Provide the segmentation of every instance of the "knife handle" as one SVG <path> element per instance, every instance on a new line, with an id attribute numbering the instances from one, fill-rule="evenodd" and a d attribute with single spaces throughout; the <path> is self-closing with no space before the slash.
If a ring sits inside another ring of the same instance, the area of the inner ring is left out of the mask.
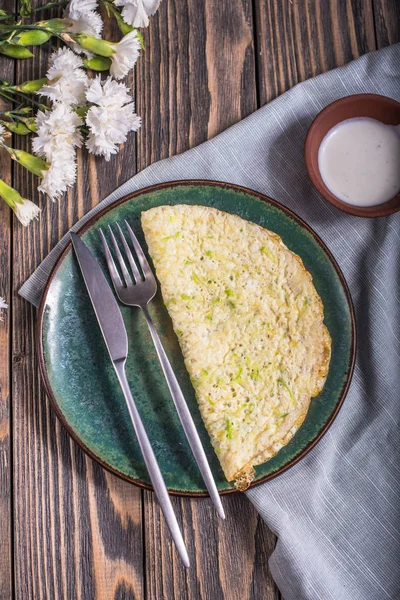
<path id="1" fill-rule="evenodd" d="M 126 401 L 131 419 L 144 460 L 156 495 L 175 544 L 185 567 L 189 568 L 190 564 L 187 551 L 165 483 L 152 448 L 140 416 L 135 404 L 127 379 L 125 369 L 125 360 L 114 362 L 114 367 Z"/>
<path id="2" fill-rule="evenodd" d="M 156 329 L 146 306 L 140 306 L 145 316 L 150 333 L 172 398 L 186 436 L 213 503 L 216 508 L 220 518 L 225 519 L 225 514 L 217 488 L 201 441 L 196 427 L 179 384 L 165 351 Z"/>

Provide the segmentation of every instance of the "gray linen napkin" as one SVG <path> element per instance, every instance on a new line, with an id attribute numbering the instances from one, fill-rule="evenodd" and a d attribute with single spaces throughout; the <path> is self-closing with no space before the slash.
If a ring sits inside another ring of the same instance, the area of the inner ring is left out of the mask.
<path id="1" fill-rule="evenodd" d="M 183 154 L 152 165 L 123 185 L 84 217 L 74 229 L 119 197 L 149 185 L 166 181 L 196 178 L 226 181 L 249 187 L 269 195 L 295 211 L 312 226 L 328 245 L 345 274 L 355 304 L 358 330 L 358 357 L 352 384 L 342 410 L 328 433 L 306 458 L 278 478 L 246 493 L 279 539 L 269 562 L 273 576 L 286 600 L 376 600 L 400 598 L 399 490 L 400 338 L 399 286 L 400 280 L 400 214 L 373 220 L 352 217 L 330 206 L 313 188 L 306 173 L 303 158 L 303 143 L 309 125 L 319 111 L 335 99 L 355 93 L 378 93 L 400 100 L 400 48 L 399 44 L 362 57 L 346 66 L 301 83 L 252 115 L 211 140 Z M 20 294 L 37 306 L 52 266 L 68 240 L 65 236 L 21 289 Z"/>

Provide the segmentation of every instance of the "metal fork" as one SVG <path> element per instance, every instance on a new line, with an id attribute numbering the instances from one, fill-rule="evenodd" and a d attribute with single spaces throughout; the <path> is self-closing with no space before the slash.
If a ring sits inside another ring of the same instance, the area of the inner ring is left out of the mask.
<path id="1" fill-rule="evenodd" d="M 219 494 L 198 433 L 180 387 L 153 322 L 148 311 L 148 305 L 155 295 L 157 290 L 157 283 L 141 247 L 129 223 L 125 219 L 125 224 L 139 263 L 142 273 L 140 272 L 130 248 L 119 224 L 116 224 L 123 247 L 131 269 L 130 274 L 111 226 L 109 228 L 111 238 L 124 282 L 121 280 L 108 244 L 102 230 L 100 232 L 108 267 L 117 296 L 126 305 L 139 307 L 143 312 L 173 400 L 179 417 L 192 451 L 212 500 L 220 517 L 224 519 L 225 515 Z"/>

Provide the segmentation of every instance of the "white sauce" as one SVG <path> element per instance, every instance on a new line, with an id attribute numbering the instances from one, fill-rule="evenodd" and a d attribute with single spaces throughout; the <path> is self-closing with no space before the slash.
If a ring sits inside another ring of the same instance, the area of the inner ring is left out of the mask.
<path id="1" fill-rule="evenodd" d="M 318 154 L 318 163 L 321 176 L 325 184 L 331 192 L 341 200 L 349 204 L 359 206 L 370 206 L 382 204 L 395 196 L 400 191 L 400 128 L 386 125 L 375 119 L 365 117 L 346 119 L 334 127 L 327 133 L 321 143 Z"/>

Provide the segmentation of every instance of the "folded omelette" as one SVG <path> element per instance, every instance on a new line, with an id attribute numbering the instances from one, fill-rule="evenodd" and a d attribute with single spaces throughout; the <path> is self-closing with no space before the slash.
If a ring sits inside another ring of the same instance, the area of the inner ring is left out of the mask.
<path id="1" fill-rule="evenodd" d="M 323 305 L 309 274 L 299 257 L 286 247 L 279 236 L 237 216 L 204 206 L 178 205 L 157 207 L 142 213 L 142 227 L 161 287 L 163 299 L 171 317 L 196 394 L 202 417 L 227 480 L 234 481 L 238 489 L 246 489 L 254 477 L 254 466 L 266 462 L 288 443 L 303 422 L 312 399 L 323 388 L 329 367 L 331 340 L 323 321 Z"/>

